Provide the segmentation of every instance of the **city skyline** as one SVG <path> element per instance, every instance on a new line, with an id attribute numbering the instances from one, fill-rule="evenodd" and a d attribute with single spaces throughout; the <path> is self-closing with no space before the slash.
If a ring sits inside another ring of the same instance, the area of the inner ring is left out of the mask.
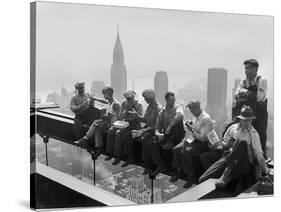
<path id="1" fill-rule="evenodd" d="M 102 13 L 99 6 L 92 5 L 88 6 L 82 5 L 76 7 L 70 4 L 62 4 L 57 7 L 51 3 L 46 4 L 42 3 L 38 10 L 38 39 L 37 52 L 39 56 L 37 66 L 37 94 L 58 90 L 63 83 L 69 91 L 76 81 L 85 81 L 87 87 L 95 80 L 103 80 L 106 85 L 110 85 L 110 66 L 112 62 L 112 54 L 114 43 L 116 39 L 116 29 L 118 25 L 125 55 L 128 74 L 127 84 L 130 86 L 134 80 L 135 90 L 139 93 L 146 88 L 153 88 L 153 75 L 160 70 L 165 70 L 169 76 L 169 87 L 171 91 L 176 91 L 193 81 L 199 79 L 207 80 L 207 69 L 213 67 L 223 67 L 229 71 L 228 79 L 229 83 L 227 95 L 229 100 L 231 96 L 232 82 L 236 78 L 244 78 L 244 71 L 243 60 L 250 58 L 256 58 L 260 63 L 259 71 L 269 82 L 269 97 L 273 95 L 273 24 L 272 17 L 262 16 L 194 12 L 186 11 L 143 9 L 116 7 L 104 7 Z M 103 20 L 103 25 L 96 20 Z M 58 12 L 64 10 L 63 16 Z"/>

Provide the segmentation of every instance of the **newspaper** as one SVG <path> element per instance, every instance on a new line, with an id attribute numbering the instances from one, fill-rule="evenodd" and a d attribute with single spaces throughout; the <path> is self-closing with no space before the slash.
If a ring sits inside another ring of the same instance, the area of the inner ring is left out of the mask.
<path id="1" fill-rule="evenodd" d="M 124 129 L 128 127 L 129 125 L 129 123 L 125 121 L 121 121 L 119 120 L 113 123 L 113 125 L 114 127 L 120 129 Z"/>
<path id="2" fill-rule="evenodd" d="M 219 138 L 215 130 L 213 130 L 208 133 L 207 134 L 208 139 L 210 143 L 213 147 L 217 146 L 221 143 L 220 142 Z"/>

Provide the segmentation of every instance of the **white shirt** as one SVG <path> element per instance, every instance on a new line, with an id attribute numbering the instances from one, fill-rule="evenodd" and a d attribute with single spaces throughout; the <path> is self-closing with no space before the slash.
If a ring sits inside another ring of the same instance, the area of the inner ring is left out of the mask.
<path id="1" fill-rule="evenodd" d="M 207 134 L 209 132 L 213 129 L 213 125 L 211 117 L 204 111 L 202 110 L 200 115 L 198 117 L 194 117 L 192 127 L 194 128 L 195 132 L 195 138 L 201 141 L 208 141 Z"/>
<path id="2" fill-rule="evenodd" d="M 242 130 L 239 123 L 237 123 L 230 126 L 225 133 L 223 140 L 223 144 L 224 142 L 226 144 L 229 138 L 232 137 L 236 138 L 238 140 L 244 140 L 246 141 L 248 145 L 248 150 L 249 160 L 252 164 L 253 162 L 253 161 L 257 156 L 258 154 L 262 154 L 263 152 L 261 146 L 259 134 L 257 132 L 252 125 L 250 128 L 245 130 Z"/>
<path id="3" fill-rule="evenodd" d="M 267 96 L 267 90 L 268 86 L 267 84 L 267 80 L 260 77 L 259 81 L 257 83 L 257 77 L 259 76 L 256 76 L 254 80 L 250 81 L 247 79 L 242 80 L 239 84 L 237 88 L 236 93 L 237 94 L 243 89 L 250 87 L 251 85 L 255 85 L 256 84 L 258 89 L 257 92 L 257 100 L 258 102 L 262 102 L 266 100 Z"/>
<path id="4" fill-rule="evenodd" d="M 106 112 L 107 116 L 109 114 L 111 114 L 111 123 L 115 123 L 113 122 L 117 121 L 117 115 L 116 111 L 113 110 L 113 106 L 114 104 L 118 104 L 120 103 L 116 100 L 114 100 L 110 105 L 109 102 L 106 106 Z"/>

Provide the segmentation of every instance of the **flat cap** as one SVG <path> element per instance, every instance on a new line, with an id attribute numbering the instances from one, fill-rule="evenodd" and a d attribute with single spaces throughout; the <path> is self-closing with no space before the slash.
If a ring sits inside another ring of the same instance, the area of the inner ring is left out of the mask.
<path id="1" fill-rule="evenodd" d="M 128 98 L 134 98 L 136 94 L 135 91 L 131 90 L 127 90 L 129 91 L 124 92 L 123 96 L 127 99 Z"/>
<path id="2" fill-rule="evenodd" d="M 142 96 L 145 98 L 147 98 L 151 99 L 156 97 L 155 91 L 151 89 L 146 89 L 142 92 Z"/>
<path id="3" fill-rule="evenodd" d="M 251 66 L 255 67 L 259 67 L 259 64 L 257 60 L 255 59 L 249 59 L 244 61 L 244 65 L 250 64 Z"/>
<path id="4" fill-rule="evenodd" d="M 199 102 L 201 101 L 195 100 L 191 100 L 187 105 L 186 107 L 191 108 L 200 108 L 201 103 Z"/>
<path id="5" fill-rule="evenodd" d="M 85 86 L 85 83 L 83 82 L 77 82 L 75 85 L 76 90 L 77 89 Z"/>

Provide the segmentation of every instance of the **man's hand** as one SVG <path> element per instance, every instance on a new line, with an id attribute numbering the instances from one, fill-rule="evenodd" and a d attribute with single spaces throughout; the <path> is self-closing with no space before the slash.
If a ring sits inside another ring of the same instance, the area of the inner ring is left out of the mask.
<path id="1" fill-rule="evenodd" d="M 85 109 L 89 107 L 89 104 L 87 100 L 85 101 L 81 104 L 80 103 L 80 108 L 85 108 Z"/>
<path id="2" fill-rule="evenodd" d="M 190 132 L 194 133 L 194 128 L 191 126 L 192 122 L 193 121 L 187 121 L 186 120 L 185 125 Z"/>
<path id="3" fill-rule="evenodd" d="M 230 137 L 229 138 L 225 146 L 227 148 L 233 147 L 236 141 L 236 138 L 232 136 Z"/>
<path id="4" fill-rule="evenodd" d="M 263 172 L 263 174 L 264 176 L 269 175 L 270 171 L 270 169 L 266 166 L 265 165 Z"/>
<path id="5" fill-rule="evenodd" d="M 186 150 L 187 144 L 188 144 L 187 140 L 184 140 L 183 143 L 183 148 L 181 150 L 182 155 Z"/>
<path id="6" fill-rule="evenodd" d="M 102 115 L 101 116 L 102 121 L 103 120 L 107 120 L 110 116 L 109 114 L 107 115 L 108 114 L 104 114 Z"/>
<path id="7" fill-rule="evenodd" d="M 164 134 L 162 133 L 155 133 L 155 135 L 159 140 L 160 141 L 164 140 Z"/>
<path id="8" fill-rule="evenodd" d="M 169 135 L 171 132 L 171 128 L 172 127 L 168 126 L 165 132 L 166 135 Z"/>

